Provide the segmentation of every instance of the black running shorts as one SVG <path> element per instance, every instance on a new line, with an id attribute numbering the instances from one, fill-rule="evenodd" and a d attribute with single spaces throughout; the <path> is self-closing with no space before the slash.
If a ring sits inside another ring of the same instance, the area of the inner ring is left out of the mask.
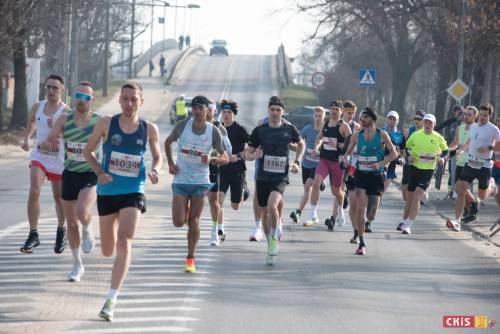
<path id="1" fill-rule="evenodd" d="M 304 185 L 308 179 L 312 179 L 313 181 L 315 177 L 316 167 L 312 168 L 307 168 L 303 166 L 302 167 L 302 180 Z"/>
<path id="2" fill-rule="evenodd" d="M 283 196 L 285 189 L 289 182 L 282 180 L 284 181 L 266 181 L 256 180 L 256 190 L 258 202 L 260 207 L 266 207 L 268 203 L 269 195 L 274 191 L 279 192 Z"/>
<path id="3" fill-rule="evenodd" d="M 483 167 L 480 169 L 471 168 L 467 163 L 462 170 L 459 179 L 460 180 L 468 182 L 470 184 L 475 180 L 473 179 L 478 179 L 478 188 L 484 190 L 489 187 L 489 181 L 492 174 L 492 169 L 490 168 Z"/>
<path id="4" fill-rule="evenodd" d="M 418 187 L 425 191 L 428 188 L 432 178 L 434 170 L 433 169 L 427 170 L 419 169 L 414 166 L 410 166 L 409 173 L 408 191 L 413 192 L 415 191 L 417 187 Z"/>
<path id="5" fill-rule="evenodd" d="M 146 210 L 146 199 L 144 194 L 140 193 L 129 193 L 131 194 L 113 195 L 97 195 L 97 204 L 98 212 L 99 216 L 104 216 L 112 214 L 117 213 L 122 209 L 132 207 L 136 208 L 142 212 L 143 214 Z"/>
<path id="6" fill-rule="evenodd" d="M 89 187 L 94 187 L 97 183 L 97 175 L 93 172 L 73 172 L 68 170 L 64 170 L 62 176 L 62 192 L 61 199 L 67 201 L 74 201 L 78 199 L 79 192 L 83 189 Z"/>
<path id="7" fill-rule="evenodd" d="M 354 187 L 357 188 L 364 189 L 367 195 L 381 196 L 384 191 L 384 173 L 372 173 L 364 172 L 356 170 L 354 177 Z"/>

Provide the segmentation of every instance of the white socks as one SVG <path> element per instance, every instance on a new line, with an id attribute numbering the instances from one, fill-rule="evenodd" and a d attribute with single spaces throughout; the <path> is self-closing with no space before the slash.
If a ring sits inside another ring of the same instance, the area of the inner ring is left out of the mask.
<path id="1" fill-rule="evenodd" d="M 116 289 L 110 289 L 108 293 L 107 298 L 108 300 L 112 300 L 115 304 L 116 302 L 119 291 Z"/>
<path id="2" fill-rule="evenodd" d="M 311 204 L 310 209 L 310 217 L 311 219 L 317 217 L 317 204 L 315 205 Z"/>
<path id="3" fill-rule="evenodd" d="M 222 224 L 217 224 L 217 229 L 223 231 L 224 231 L 224 225 Z"/>
<path id="4" fill-rule="evenodd" d="M 257 228 L 261 228 L 262 220 L 255 220 L 255 225 Z"/>
<path id="5" fill-rule="evenodd" d="M 71 249 L 72 254 L 74 259 L 74 267 L 83 267 L 83 265 L 80 253 L 80 247 L 78 247 L 74 249 Z"/>

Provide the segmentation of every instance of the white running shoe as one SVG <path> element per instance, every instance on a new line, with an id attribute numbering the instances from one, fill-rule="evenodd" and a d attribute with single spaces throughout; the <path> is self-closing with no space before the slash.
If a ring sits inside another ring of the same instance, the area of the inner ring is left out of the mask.
<path id="1" fill-rule="evenodd" d="M 446 222 L 446 227 L 455 232 L 459 232 L 461 231 L 461 227 L 460 223 L 455 221 L 456 220 L 448 219 Z"/>
<path id="2" fill-rule="evenodd" d="M 337 213 L 336 222 L 339 226 L 344 226 L 345 224 L 345 216 L 343 212 L 343 210 L 340 210 L 338 214 Z"/>
<path id="3" fill-rule="evenodd" d="M 260 226 L 255 226 L 253 229 L 249 238 L 249 241 L 254 241 L 258 242 L 258 241 L 262 240 L 262 230 Z"/>
<path id="4" fill-rule="evenodd" d="M 211 233 L 210 245 L 213 246 L 218 246 L 219 244 L 219 242 L 218 233 L 216 229 L 213 229 Z"/>
<path id="5" fill-rule="evenodd" d="M 83 252 L 86 253 L 91 253 L 95 246 L 95 239 L 92 232 L 90 225 L 85 232 L 85 230 L 83 230 L 82 235 L 82 242 L 81 247 Z"/>
<path id="6" fill-rule="evenodd" d="M 68 281 L 73 282 L 80 282 L 81 278 L 81 277 L 84 273 L 84 267 L 82 266 L 74 266 L 72 271 L 68 274 Z"/>
<path id="7" fill-rule="evenodd" d="M 402 229 L 402 234 L 410 235 L 411 233 L 411 229 L 410 227 L 405 225 Z"/>

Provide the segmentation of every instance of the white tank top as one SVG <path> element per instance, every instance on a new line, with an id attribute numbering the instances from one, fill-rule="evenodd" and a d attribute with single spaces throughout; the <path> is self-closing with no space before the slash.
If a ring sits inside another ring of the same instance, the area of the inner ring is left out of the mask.
<path id="1" fill-rule="evenodd" d="M 47 101 L 40 101 L 36 116 L 36 143 L 31 152 L 30 159 L 40 162 L 48 172 L 56 174 L 62 174 L 64 167 L 64 142 L 61 140 L 58 150 L 45 150 L 40 148 L 40 144 L 47 138 L 51 131 L 53 126 L 59 117 L 61 116 L 67 105 L 61 102 L 60 106 L 52 117 L 45 115 L 44 111 Z"/>

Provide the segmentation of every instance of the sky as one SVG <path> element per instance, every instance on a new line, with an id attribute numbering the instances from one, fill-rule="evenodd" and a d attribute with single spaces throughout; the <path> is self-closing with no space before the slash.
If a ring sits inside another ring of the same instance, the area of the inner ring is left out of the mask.
<path id="1" fill-rule="evenodd" d="M 310 22 L 303 16 L 296 14 L 292 7 L 294 2 L 290 0 L 175 0 L 166 0 L 172 5 L 198 4 L 201 8 L 197 9 L 191 9 L 155 7 L 154 13 L 153 36 L 153 43 L 162 40 L 164 36 L 168 38 L 178 37 L 181 33 L 185 34 L 190 33 L 192 44 L 203 44 L 208 50 L 210 41 L 214 39 L 227 39 L 230 54 L 276 54 L 279 46 L 282 42 L 288 55 L 294 57 L 300 53 L 302 46 L 302 41 L 314 30 L 314 24 Z M 151 41 L 151 31 L 149 27 L 138 39 L 135 46 L 138 51 L 146 51 Z M 151 9 L 147 7 L 140 8 L 142 21 L 151 21 Z M 163 17 L 165 12 L 166 25 L 158 24 L 158 18 Z M 177 26 L 174 25 L 177 12 Z M 147 0 L 137 0 L 138 1 L 150 2 Z"/>

